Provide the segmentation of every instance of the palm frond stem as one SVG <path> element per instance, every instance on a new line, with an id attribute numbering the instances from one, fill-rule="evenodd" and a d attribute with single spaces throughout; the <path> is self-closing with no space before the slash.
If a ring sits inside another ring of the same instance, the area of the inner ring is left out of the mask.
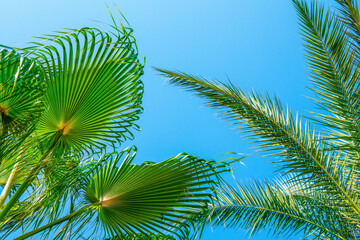
<path id="1" fill-rule="evenodd" d="M 41 227 L 35 229 L 29 232 L 14 239 L 15 240 L 22 240 L 30 237 L 34 235 L 52 227 L 59 224 L 71 219 L 81 214 L 90 208 L 94 204 L 90 204 L 82 208 L 63 217 L 49 223 Z"/>
<path id="2" fill-rule="evenodd" d="M 44 153 L 38 161 L 36 165 L 32 169 L 24 181 L 16 191 L 13 196 L 9 199 L 8 203 L 4 206 L 0 213 L 0 221 L 4 220 L 3 219 L 11 209 L 26 190 L 34 179 L 35 179 L 37 175 L 40 171 L 42 167 L 42 163 L 51 152 L 58 142 L 60 140 L 61 134 L 58 134 L 58 135 L 54 140 L 47 150 Z"/>
<path id="3" fill-rule="evenodd" d="M 0 208 L 2 207 L 5 202 L 6 199 L 14 183 L 15 177 L 19 169 L 18 166 L 19 162 L 17 162 L 14 166 L 8 179 L 6 183 L 0 196 Z"/>

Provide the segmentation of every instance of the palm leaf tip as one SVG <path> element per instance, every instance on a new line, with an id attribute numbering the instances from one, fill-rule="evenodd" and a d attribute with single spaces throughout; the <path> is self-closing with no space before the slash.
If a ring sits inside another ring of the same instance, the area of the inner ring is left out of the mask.
<path id="1" fill-rule="evenodd" d="M 140 233 L 159 232 L 164 231 L 169 233 L 173 233 L 180 229 L 182 225 L 182 220 L 189 217 L 207 206 L 211 199 L 211 193 L 217 181 L 213 178 L 224 171 L 227 171 L 227 163 L 221 163 L 217 164 L 186 154 L 181 154 L 160 163 L 148 163 L 137 165 L 131 163 L 134 157 L 132 150 L 128 150 L 119 155 L 108 156 L 108 164 L 94 173 L 89 180 L 85 190 L 85 196 L 88 202 L 94 205 L 98 214 L 97 221 L 101 223 L 107 231 L 109 235 L 125 236 L 126 234 L 140 232 Z M 123 159 L 120 168 L 115 165 Z"/>
<path id="2" fill-rule="evenodd" d="M 127 235 L 123 238 L 120 239 L 127 240 L 176 240 L 173 236 L 169 235 L 160 234 L 156 234 L 152 233 L 150 234 L 136 233 L 138 234 Z M 121 238 L 115 237 L 111 238 L 105 240 L 118 240 Z"/>

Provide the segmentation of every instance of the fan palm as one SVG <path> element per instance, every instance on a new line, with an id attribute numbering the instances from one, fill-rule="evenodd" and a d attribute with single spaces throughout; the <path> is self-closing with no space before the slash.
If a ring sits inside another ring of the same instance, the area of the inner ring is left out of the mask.
<path id="1" fill-rule="evenodd" d="M 129 238 L 138 239 L 142 236 L 165 238 L 164 233 L 182 235 L 181 222 L 207 206 L 219 173 L 228 169 L 227 164 L 204 160 L 184 153 L 159 163 L 146 162 L 140 165 L 132 164 L 136 149 L 132 148 L 122 151 L 115 150 L 123 141 L 133 137 L 132 130 L 139 129 L 135 122 L 142 111 L 141 102 L 143 87 L 140 77 L 143 73 L 143 66 L 138 59 L 136 43 L 130 27 L 119 25 L 114 21 L 109 31 L 92 28 L 70 29 L 41 37 L 28 48 L 14 48 L 4 47 L 0 52 L 0 164 L 2 191 L 0 198 L 0 224 L 1 238 L 25 239 L 32 236 L 54 239 L 101 238 Z"/>
<path id="2" fill-rule="evenodd" d="M 251 182 L 247 184 L 239 184 L 235 187 L 225 183 L 218 193 L 218 198 L 212 206 L 196 218 L 200 224 L 211 223 L 216 226 L 223 225 L 237 229 L 242 228 L 248 231 L 250 236 L 266 228 L 276 236 L 290 236 L 296 233 L 301 233 L 307 239 L 358 239 L 360 235 L 360 170 L 359 166 L 360 146 L 359 62 L 360 56 L 360 15 L 356 0 L 337 0 L 339 7 L 337 13 L 327 9 L 313 1 L 309 5 L 306 1 L 292 0 L 298 14 L 304 40 L 311 79 L 315 96 L 314 100 L 322 111 L 305 119 L 297 114 L 295 116 L 288 107 L 283 107 L 279 99 L 252 91 L 244 91 L 231 83 L 223 83 L 184 73 L 158 69 L 171 83 L 196 93 L 206 100 L 207 106 L 223 109 L 222 116 L 242 129 L 258 148 L 271 153 L 269 155 L 278 157 L 276 163 L 283 175 L 281 180 L 266 182 Z"/>

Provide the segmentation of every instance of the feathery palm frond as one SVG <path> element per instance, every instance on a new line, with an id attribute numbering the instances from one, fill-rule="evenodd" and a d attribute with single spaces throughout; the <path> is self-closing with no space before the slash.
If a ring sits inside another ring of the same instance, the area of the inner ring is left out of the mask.
<path id="1" fill-rule="evenodd" d="M 203 78 L 193 76 L 181 73 L 158 69 L 162 74 L 166 76 L 170 83 L 181 86 L 188 90 L 198 93 L 201 97 L 205 98 L 209 106 L 217 108 L 226 109 L 222 114 L 225 119 L 231 121 L 235 124 L 240 124 L 239 128 L 245 132 L 249 138 L 253 139 L 257 146 L 263 150 L 272 151 L 271 156 L 277 156 L 281 158 L 275 162 L 281 165 L 279 167 L 285 174 L 294 173 L 302 178 L 293 178 L 292 181 L 305 184 L 314 191 L 320 191 L 324 194 L 328 194 L 329 198 L 323 200 L 328 201 L 327 205 L 331 204 L 335 207 L 342 210 L 344 217 L 352 224 L 360 219 L 358 199 L 358 191 L 355 184 L 348 184 L 359 179 L 351 175 L 344 174 L 347 165 L 343 163 L 343 158 L 339 152 L 329 151 L 325 141 L 321 141 L 322 137 L 317 137 L 318 133 L 311 128 L 309 122 L 304 121 L 298 116 L 294 119 L 289 109 L 284 110 L 278 99 L 273 100 L 268 96 L 265 97 L 259 94 L 253 93 L 245 93 L 235 86 L 230 83 L 226 84 L 218 82 L 211 82 Z"/>
<path id="2" fill-rule="evenodd" d="M 332 147 L 336 149 L 340 147 L 344 151 L 354 160 L 358 160 L 360 130 L 359 107 L 358 79 L 360 76 L 360 72 L 355 63 L 353 51 L 349 38 L 346 33 L 346 28 L 334 16 L 329 10 L 325 13 L 323 7 L 319 7 L 313 2 L 310 9 L 305 2 L 293 1 L 296 8 L 301 22 L 307 55 L 311 77 L 314 87 L 311 89 L 316 93 L 317 97 L 315 101 L 320 108 L 329 112 L 331 114 L 321 114 L 315 113 L 317 122 L 328 128 L 328 134 L 327 138 L 331 140 Z"/>
<path id="3" fill-rule="evenodd" d="M 294 196 L 291 189 L 293 187 L 277 183 L 273 184 L 266 182 L 254 182 L 249 184 L 239 184 L 237 189 L 227 184 L 219 191 L 219 197 L 215 204 L 209 208 L 208 213 L 203 216 L 210 219 L 212 225 L 217 226 L 225 225 L 228 228 L 245 228 L 251 236 L 265 229 L 269 229 L 276 236 L 291 236 L 300 232 L 304 232 L 308 235 L 312 235 L 316 239 L 320 238 L 335 239 L 354 239 L 346 225 L 343 225 L 343 215 L 332 208 L 318 201 L 316 195 L 312 198 L 305 195 L 303 196 L 298 192 Z"/>
<path id="4" fill-rule="evenodd" d="M 126 240 L 175 240 L 175 238 L 174 237 L 170 235 L 156 234 L 136 234 L 132 235 L 128 235 L 121 239 Z M 115 238 L 110 238 L 106 240 L 120 240 L 119 238 L 113 237 Z"/>
<path id="5" fill-rule="evenodd" d="M 357 62 L 356 63 L 359 67 L 360 53 L 360 40 L 358 36 L 360 36 L 360 15 L 358 6 L 358 2 L 353 0 L 336 0 L 336 1 L 339 5 L 338 10 L 339 8 L 339 14 L 337 15 L 339 19 L 343 22 L 346 27 L 346 34 L 353 40 L 351 43 L 354 47 Z"/>
<path id="6" fill-rule="evenodd" d="M 341 150 L 341 156 L 337 162 L 343 166 L 342 170 L 347 179 L 346 183 L 351 186 L 348 192 L 352 194 L 352 198 L 359 202 L 358 196 L 359 186 L 356 186 L 360 180 L 359 155 L 359 139 L 360 133 L 359 106 L 359 88 L 358 79 L 360 78 L 358 65 L 355 58 L 356 57 L 351 40 L 347 34 L 347 29 L 329 10 L 325 13 L 323 7 L 319 7 L 313 2 L 310 8 L 305 2 L 293 1 L 296 8 L 301 22 L 307 55 L 310 66 L 310 72 L 314 87 L 312 88 L 317 95 L 316 103 L 323 109 L 327 110 L 330 114 L 315 114 L 317 122 L 328 128 L 326 138 L 331 148 Z"/>
<path id="7" fill-rule="evenodd" d="M 316 114 L 315 121 L 328 128 L 324 135 L 315 130 L 310 121 L 305 121 L 297 114 L 295 118 L 288 107 L 284 108 L 278 99 L 251 92 L 244 92 L 235 85 L 212 81 L 179 72 L 173 72 L 161 69 L 157 69 L 170 83 L 184 88 L 195 93 L 206 100 L 208 106 L 225 110 L 222 114 L 223 118 L 230 121 L 246 133 L 260 150 L 271 151 L 270 155 L 279 157 L 276 162 L 284 175 L 292 174 L 285 184 L 293 190 L 285 189 L 280 184 L 256 183 L 238 186 L 239 190 L 227 185 L 218 193 L 220 197 L 213 206 L 213 209 L 203 213 L 202 218 L 193 220 L 203 225 L 208 215 L 215 225 L 223 224 L 228 227 L 244 228 L 252 234 L 270 227 L 274 235 L 285 235 L 298 231 L 303 232 L 306 238 L 325 239 L 357 239 L 360 235 L 360 203 L 359 132 L 360 134 L 358 80 L 360 76 L 357 53 L 352 40 L 356 34 L 356 26 L 351 30 L 353 35 L 349 34 L 347 24 L 353 24 L 350 20 L 344 25 L 344 19 L 340 20 L 331 12 L 313 2 L 309 5 L 304 1 L 293 0 L 301 22 L 311 77 L 314 84 L 313 90 L 316 95 L 315 101 L 326 113 Z M 356 4 L 349 8 L 351 1 L 337 1 L 343 4 L 344 17 L 355 19 L 357 15 L 348 9 L 357 9 Z"/>
<path id="8" fill-rule="evenodd" d="M 280 168 L 286 172 L 294 172 L 305 177 L 303 180 L 307 180 L 315 182 L 325 191 L 337 196 L 339 200 L 345 200 L 355 215 L 359 215 L 359 208 L 350 195 L 354 194 L 351 189 L 347 189 L 346 184 L 347 178 L 342 177 L 342 169 L 345 167 L 332 161 L 336 157 L 336 153 L 323 150 L 328 148 L 316 137 L 317 133 L 312 130 L 308 122 L 303 123 L 300 117 L 294 119 L 289 109 L 284 110 L 278 99 L 272 100 L 267 96 L 265 97 L 259 94 L 253 93 L 246 94 L 234 85 L 228 84 L 210 82 L 204 79 L 177 72 L 172 72 L 158 69 L 169 79 L 170 83 L 182 86 L 191 91 L 195 91 L 207 100 L 207 104 L 212 107 L 227 108 L 221 115 L 226 119 L 231 121 L 235 124 L 242 124 L 238 127 L 245 131 L 248 137 L 254 140 L 258 147 L 263 150 L 272 151 L 272 155 L 282 157 L 276 162 L 280 164 Z"/>

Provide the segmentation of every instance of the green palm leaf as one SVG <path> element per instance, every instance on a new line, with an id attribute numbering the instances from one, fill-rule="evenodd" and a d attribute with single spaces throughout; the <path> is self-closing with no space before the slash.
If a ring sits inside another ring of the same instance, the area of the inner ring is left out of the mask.
<path id="1" fill-rule="evenodd" d="M 319 107 L 325 110 L 331 114 L 316 114 L 318 122 L 330 129 L 328 138 L 332 139 L 335 148 L 342 147 L 354 160 L 359 158 L 358 152 L 359 148 L 360 125 L 359 112 L 359 103 L 358 79 L 360 76 L 360 72 L 354 60 L 353 48 L 349 38 L 346 33 L 346 29 L 340 21 L 336 19 L 330 11 L 325 12 L 323 7 L 319 7 L 313 2 L 310 8 L 304 1 L 294 1 L 299 17 L 301 23 L 305 44 L 311 77 L 314 86 L 313 90 L 317 96 L 315 100 Z"/>
<path id="2" fill-rule="evenodd" d="M 290 237 L 301 232 L 311 239 L 354 239 L 351 234 L 350 229 L 343 225 L 344 220 L 340 213 L 318 201 L 319 197 L 315 196 L 301 195 L 304 190 L 300 192 L 298 188 L 295 195 L 293 187 L 286 184 L 253 182 L 246 185 L 244 184 L 238 185 L 237 189 L 227 184 L 219 191 L 219 197 L 213 206 L 209 208 L 208 213 L 204 215 L 215 226 L 220 226 L 224 225 L 228 228 L 241 228 L 246 229 L 251 236 L 265 229 L 269 229 L 276 236 L 282 235 Z M 305 188 L 301 185 L 296 187 Z"/>
<path id="3" fill-rule="evenodd" d="M 214 161 L 209 161 L 183 153 L 160 163 L 146 162 L 140 165 L 132 164 L 136 151 L 135 147 L 119 153 L 108 154 L 101 158 L 98 165 L 94 165 L 93 174 L 80 174 L 78 179 L 74 178 L 71 182 L 78 185 L 70 196 L 75 196 L 76 192 L 82 194 L 74 199 L 74 209 L 64 217 L 54 216 L 49 219 L 47 211 L 40 211 L 43 205 L 49 205 L 48 201 L 55 200 L 49 196 L 42 196 L 40 200 L 37 193 L 26 201 L 30 203 L 25 209 L 38 209 L 44 218 L 38 222 L 42 224 L 35 223 L 37 228 L 16 239 L 24 239 L 38 233 L 43 232 L 42 238 L 61 239 L 71 230 L 72 240 L 83 235 L 97 239 L 104 235 L 110 237 L 118 237 L 122 239 L 130 236 L 168 233 L 182 236 L 183 219 L 188 219 L 209 205 L 212 193 L 221 178 L 219 174 L 228 170 L 230 162 L 237 161 L 233 159 L 225 160 L 218 163 Z M 21 215 L 23 211 L 19 209 L 12 211 L 12 216 L 2 228 L 7 229 L 19 220 L 27 222 L 29 227 L 34 227 L 34 220 L 38 221 L 36 210 L 26 216 Z M 69 188 L 67 181 L 58 187 Z M 76 175 L 70 173 L 67 179 L 71 179 L 71 175 Z M 60 228 L 56 233 L 54 228 Z M 92 233 L 87 227 L 91 227 Z"/>
<path id="4" fill-rule="evenodd" d="M 40 39 L 49 41 L 48 46 L 44 43 L 35 43 L 38 47 L 25 50 L 42 65 L 46 74 L 47 89 L 44 97 L 45 111 L 40 118 L 36 133 L 42 141 L 49 144 L 58 140 L 58 147 L 64 150 L 76 150 L 93 148 L 93 146 L 103 148 L 106 142 L 115 143 L 132 136 L 129 129 L 135 126 L 133 122 L 138 119 L 138 114 L 142 111 L 140 106 L 143 88 L 142 83 L 139 79 L 143 72 L 143 67 L 139 62 L 135 42 L 130 29 L 124 28 L 120 29 L 114 28 L 118 31 L 111 34 L 103 32 L 97 29 L 85 28 L 69 32 L 60 32 L 61 35 L 49 35 Z"/>
<path id="5" fill-rule="evenodd" d="M 356 55 L 357 64 L 359 67 L 360 53 L 360 41 L 358 37 L 360 34 L 360 15 L 357 1 L 351 0 L 336 0 L 337 3 L 338 1 L 339 7 L 339 13 L 341 13 L 337 15 L 339 19 L 343 22 L 346 27 L 346 34 L 353 40 L 351 43 L 354 47 L 354 48 Z"/>
<path id="6" fill-rule="evenodd" d="M 121 239 L 126 240 L 175 240 L 175 238 L 174 237 L 170 235 L 158 234 L 136 234 L 132 235 L 128 235 Z M 115 237 L 113 238 L 105 239 L 108 240 L 119 240 L 120 238 Z"/>
<path id="7" fill-rule="evenodd" d="M 209 201 L 211 186 L 215 183 L 209 178 L 226 170 L 226 164 L 221 164 L 215 167 L 213 162 L 209 162 L 186 154 L 181 154 L 163 162 L 159 163 L 146 163 L 139 165 L 131 164 L 135 154 L 128 150 L 125 157 L 120 155 L 112 156 L 108 164 L 99 168 L 94 175 L 90 177 L 86 190 L 86 199 L 92 204 L 96 204 L 96 208 L 98 212 L 98 220 L 104 227 L 109 235 L 124 236 L 127 234 L 165 231 L 172 232 L 171 228 L 176 227 L 175 224 L 188 215 L 193 214 L 206 207 Z M 120 167 L 116 167 L 116 163 L 123 157 L 124 159 Z"/>
<path id="8" fill-rule="evenodd" d="M 137 50 L 131 27 L 111 26 L 113 33 L 108 33 L 92 28 L 84 28 L 67 32 L 58 32 L 59 35 L 49 35 L 40 38 L 42 43 L 32 43 L 38 46 L 24 49 L 16 49 L 20 52 L 24 53 L 41 67 L 41 72 L 44 77 L 45 92 L 41 99 L 44 107 L 40 117 L 35 123 L 36 127 L 34 134 L 30 137 L 38 141 L 36 149 L 40 155 L 34 158 L 35 166 L 29 165 L 29 170 L 24 172 L 26 176 L 21 185 L 0 213 L 2 221 L 6 222 L 6 214 L 37 177 L 42 185 L 55 176 L 49 178 L 47 173 L 51 163 L 59 169 L 66 169 L 70 162 L 66 161 L 67 157 L 77 154 L 84 155 L 90 151 L 104 150 L 109 143 L 114 145 L 132 136 L 131 128 L 138 128 L 134 121 L 138 120 L 138 115 L 142 110 L 141 101 L 143 86 L 139 78 L 142 73 L 142 66 L 137 58 Z M 44 170 L 42 175 L 38 176 L 41 170 Z M 39 77 L 39 81 L 43 79 Z"/>
<path id="9" fill-rule="evenodd" d="M 11 51 L 4 49 L 0 49 L 0 115 L 1 119 L 0 126 L 3 132 L 9 130 L 15 126 L 16 121 L 18 126 L 24 124 L 32 119 L 34 119 L 38 116 L 42 109 L 40 98 L 43 94 L 44 84 L 40 68 L 31 60 L 18 54 L 14 51 Z"/>
<path id="10" fill-rule="evenodd" d="M 262 150 L 271 151 L 270 156 L 278 156 L 277 164 L 284 175 L 292 175 L 282 184 L 255 183 L 238 185 L 238 190 L 226 184 L 218 193 L 219 197 L 211 208 L 190 220 L 188 224 L 199 223 L 198 227 L 201 231 L 208 216 L 213 225 L 246 229 L 251 235 L 267 228 L 275 235 L 290 235 L 295 232 L 304 232 L 304 238 L 317 239 L 358 239 L 360 235 L 359 225 L 360 217 L 360 204 L 359 191 L 360 187 L 359 148 L 360 125 L 359 116 L 359 85 L 358 80 L 360 76 L 359 65 L 359 14 L 357 4 L 351 0 L 339 0 L 341 13 L 340 18 L 313 2 L 309 5 L 304 1 L 292 0 L 298 13 L 302 29 L 313 87 L 316 96 L 315 101 L 323 111 L 313 118 L 325 134 L 316 131 L 311 125 L 312 121 L 304 121 L 298 114 L 294 117 L 288 107 L 284 108 L 278 99 L 252 92 L 245 92 L 230 83 L 226 84 L 182 73 L 158 69 L 171 83 L 196 93 L 205 99 L 208 106 L 224 110 L 221 115 L 242 130 Z"/>
<path id="11" fill-rule="evenodd" d="M 181 86 L 190 91 L 196 92 L 202 97 L 206 99 L 209 106 L 217 108 L 226 109 L 222 114 L 225 119 L 231 121 L 244 131 L 250 139 L 253 139 L 257 146 L 263 150 L 272 151 L 271 155 L 281 157 L 277 162 L 281 170 L 285 173 L 293 173 L 297 176 L 302 176 L 301 182 L 315 184 L 307 185 L 315 191 L 320 191 L 331 196 L 332 204 L 342 210 L 349 222 L 353 222 L 360 218 L 360 211 L 358 197 L 358 191 L 353 191 L 357 187 L 347 184 L 357 179 L 350 175 L 344 174 L 344 169 L 348 166 L 343 161 L 341 154 L 333 151 L 329 151 L 325 141 L 321 141 L 322 137 L 310 127 L 310 123 L 302 120 L 299 116 L 293 117 L 289 108 L 284 109 L 278 99 L 272 100 L 269 96 L 265 96 L 251 92 L 246 94 L 237 87 L 231 84 L 225 84 L 218 82 L 211 82 L 205 79 L 177 72 L 173 72 L 158 69 L 162 74 L 168 78 L 170 83 Z"/>

